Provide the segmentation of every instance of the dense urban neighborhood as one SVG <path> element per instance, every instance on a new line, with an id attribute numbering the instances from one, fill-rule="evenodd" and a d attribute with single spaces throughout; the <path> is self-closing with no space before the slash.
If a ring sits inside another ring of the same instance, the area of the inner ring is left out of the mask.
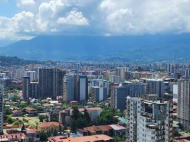
<path id="1" fill-rule="evenodd" d="M 28 64 L 24 62 L 22 64 L 9 66 L 7 63 L 0 66 L 0 105 L 1 110 L 0 115 L 1 129 L 0 141 L 8 142 L 8 141 L 31 142 L 47 141 L 52 142 L 84 142 L 89 141 L 114 142 L 133 142 L 141 140 L 149 142 L 159 141 L 168 142 L 174 142 L 187 141 L 190 139 L 189 108 L 189 91 L 190 83 L 187 78 L 190 78 L 190 64 L 165 63 L 145 64 L 109 63 L 89 62 L 63 62 L 47 61 L 34 64 Z"/>

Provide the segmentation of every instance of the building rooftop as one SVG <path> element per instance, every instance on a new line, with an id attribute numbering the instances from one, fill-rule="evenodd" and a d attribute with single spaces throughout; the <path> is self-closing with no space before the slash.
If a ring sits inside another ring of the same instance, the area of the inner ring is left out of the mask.
<path id="1" fill-rule="evenodd" d="M 34 134 L 39 131 L 35 129 L 27 129 L 26 132 L 28 134 Z"/>
<path id="2" fill-rule="evenodd" d="M 101 141 L 105 141 L 112 140 L 114 139 L 106 135 L 95 135 L 93 136 L 87 136 L 79 137 L 67 138 L 63 136 L 52 137 L 48 138 L 49 142 L 90 142 Z"/>
<path id="3" fill-rule="evenodd" d="M 28 111 L 37 111 L 37 110 L 31 107 L 25 107 L 24 109 Z"/>
<path id="4" fill-rule="evenodd" d="M 111 129 L 118 130 L 125 130 L 126 128 L 120 125 L 116 125 L 112 124 L 114 125 L 108 125 L 113 128 Z"/>
<path id="5" fill-rule="evenodd" d="M 11 139 L 15 139 L 19 140 L 26 139 L 26 135 L 23 133 L 18 133 L 16 134 L 10 134 L 0 135 L 0 141 L 5 140 L 9 140 L 10 142 Z"/>
<path id="6" fill-rule="evenodd" d="M 58 126 L 61 124 L 57 122 L 45 122 L 38 125 L 39 128 L 50 127 L 51 125 Z"/>

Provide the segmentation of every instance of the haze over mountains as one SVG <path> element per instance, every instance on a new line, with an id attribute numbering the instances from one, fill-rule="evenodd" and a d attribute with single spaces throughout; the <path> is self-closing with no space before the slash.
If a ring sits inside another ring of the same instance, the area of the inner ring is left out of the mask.
<path id="1" fill-rule="evenodd" d="M 164 35 L 153 35 L 131 36 L 64 36 L 60 35 L 48 36 L 42 36 L 36 37 L 30 40 L 22 40 L 1 48 L 0 55 L 18 56 L 18 57 L 26 59 L 45 60 L 58 60 L 62 61 L 69 60 L 94 61 L 116 61 L 139 62 L 162 61 L 174 61 L 176 60 L 185 62 L 190 60 L 190 34 L 186 34 L 168 35 Z"/>

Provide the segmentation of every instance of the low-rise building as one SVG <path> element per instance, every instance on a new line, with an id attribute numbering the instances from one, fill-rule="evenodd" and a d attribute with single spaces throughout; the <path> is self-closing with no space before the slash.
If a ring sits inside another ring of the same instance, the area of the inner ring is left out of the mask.
<path id="1" fill-rule="evenodd" d="M 36 109 L 29 107 L 25 107 L 24 110 L 29 116 L 36 116 L 38 113 Z"/>
<path id="2" fill-rule="evenodd" d="M 26 131 L 25 131 L 28 138 L 33 141 L 35 142 L 39 142 L 40 140 L 40 138 L 39 133 L 41 132 L 35 129 L 26 129 Z"/>
<path id="3" fill-rule="evenodd" d="M 64 127 L 63 126 L 63 125 L 57 122 L 46 122 L 42 123 L 38 125 L 38 129 L 39 131 L 52 132 L 57 131 L 57 132 Z"/>
<path id="4" fill-rule="evenodd" d="M 125 135 L 126 131 L 126 128 L 120 125 L 118 125 L 112 124 L 114 125 L 109 125 L 113 130 L 113 135 L 116 136 L 121 136 Z"/>
<path id="5" fill-rule="evenodd" d="M 72 113 L 73 110 L 71 108 L 67 108 L 69 109 L 66 109 L 62 111 L 60 111 L 58 115 L 59 115 L 59 119 L 58 119 L 60 123 L 65 125 L 66 124 L 70 124 L 71 117 Z M 94 108 L 86 108 L 86 109 L 90 116 L 91 120 L 91 121 L 95 121 L 100 115 L 102 111 L 102 109 L 98 107 Z M 80 108 L 79 110 L 82 114 L 85 110 L 85 108 Z"/>
<path id="6" fill-rule="evenodd" d="M 95 136 L 90 136 L 76 137 L 68 138 L 64 136 L 60 136 L 52 137 L 48 138 L 48 141 L 51 142 L 114 142 L 113 138 L 106 135 L 93 135 Z"/>
<path id="7" fill-rule="evenodd" d="M 88 113 L 89 113 L 91 120 L 91 121 L 95 121 L 100 115 L 102 111 L 102 109 L 98 107 L 94 108 L 86 108 Z M 78 110 L 83 113 L 85 109 L 83 108 L 81 109 Z"/>
<path id="8" fill-rule="evenodd" d="M 79 129 L 78 132 L 80 134 L 84 136 L 86 135 L 90 135 L 103 134 L 111 136 L 121 136 L 125 135 L 126 132 L 126 128 L 120 125 L 112 124 L 113 125 L 108 125 L 96 126 L 86 127 L 82 129 L 84 130 Z"/>
<path id="9" fill-rule="evenodd" d="M 87 133 L 87 135 L 102 134 L 111 135 L 111 133 L 112 127 L 111 127 L 108 125 L 105 125 L 101 126 L 96 126 L 86 127 L 83 129 L 85 133 L 86 131 Z"/>
<path id="10" fill-rule="evenodd" d="M 13 116 L 16 117 L 22 116 L 22 114 L 23 114 L 21 110 L 13 110 L 12 113 Z"/>
<path id="11" fill-rule="evenodd" d="M 15 134 L 10 134 L 0 135 L 0 141 L 3 142 L 28 142 L 28 139 L 24 133 L 19 133 Z"/>

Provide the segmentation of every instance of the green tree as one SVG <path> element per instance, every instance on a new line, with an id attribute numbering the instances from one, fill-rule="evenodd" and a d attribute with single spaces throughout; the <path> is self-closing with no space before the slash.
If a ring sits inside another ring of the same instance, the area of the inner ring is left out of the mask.
<path id="1" fill-rule="evenodd" d="M 44 115 L 40 115 L 39 118 L 40 122 L 44 122 L 42 121 L 48 117 Z"/>
<path id="2" fill-rule="evenodd" d="M 75 106 L 71 109 L 73 109 L 71 118 L 75 120 L 81 116 L 81 113 L 79 111 L 77 106 Z"/>
<path id="3" fill-rule="evenodd" d="M 58 134 L 57 130 L 55 129 L 53 132 L 53 136 L 57 136 Z"/>
<path id="4" fill-rule="evenodd" d="M 86 119 L 84 118 L 78 118 L 77 121 L 77 128 L 83 128 L 88 126 L 88 123 Z"/>
<path id="5" fill-rule="evenodd" d="M 84 112 L 84 114 L 81 113 L 78 109 L 78 107 L 73 107 L 73 109 L 71 119 L 71 129 L 72 131 L 76 131 L 78 127 L 79 128 L 83 128 L 89 126 L 90 121 L 90 117 L 86 109 Z"/>
<path id="6" fill-rule="evenodd" d="M 115 116 L 115 111 L 112 109 L 105 109 L 105 111 L 104 109 L 98 118 L 96 122 L 96 125 L 103 125 L 116 124 L 118 122 L 117 118 L 113 117 Z"/>
<path id="7" fill-rule="evenodd" d="M 35 142 L 34 139 L 34 138 L 29 137 L 28 141 L 31 142 Z"/>
<path id="8" fill-rule="evenodd" d="M 86 108 L 84 111 L 84 116 L 88 124 L 91 122 L 91 119 L 89 114 Z"/>
<path id="9" fill-rule="evenodd" d="M 115 136 L 113 137 L 115 142 L 121 142 L 122 140 L 123 139 L 117 136 Z"/>
<path id="10" fill-rule="evenodd" d="M 4 114 L 6 115 L 10 115 L 11 114 L 11 110 L 10 109 L 6 107 L 4 110 Z"/>
<path id="11" fill-rule="evenodd" d="M 11 100 L 14 102 L 15 102 L 20 99 L 20 97 L 16 95 L 15 94 Z"/>
<path id="12" fill-rule="evenodd" d="M 75 132 L 77 129 L 77 125 L 76 120 L 72 119 L 71 122 L 70 127 L 71 125 L 71 131 Z"/>
<path id="13" fill-rule="evenodd" d="M 39 135 L 40 137 L 40 141 L 42 142 L 46 142 L 48 140 L 48 136 L 46 132 L 45 131 L 41 131 Z"/>
<path id="14" fill-rule="evenodd" d="M 12 124 L 14 122 L 10 115 L 4 115 L 4 121 L 9 122 L 7 123 Z"/>

